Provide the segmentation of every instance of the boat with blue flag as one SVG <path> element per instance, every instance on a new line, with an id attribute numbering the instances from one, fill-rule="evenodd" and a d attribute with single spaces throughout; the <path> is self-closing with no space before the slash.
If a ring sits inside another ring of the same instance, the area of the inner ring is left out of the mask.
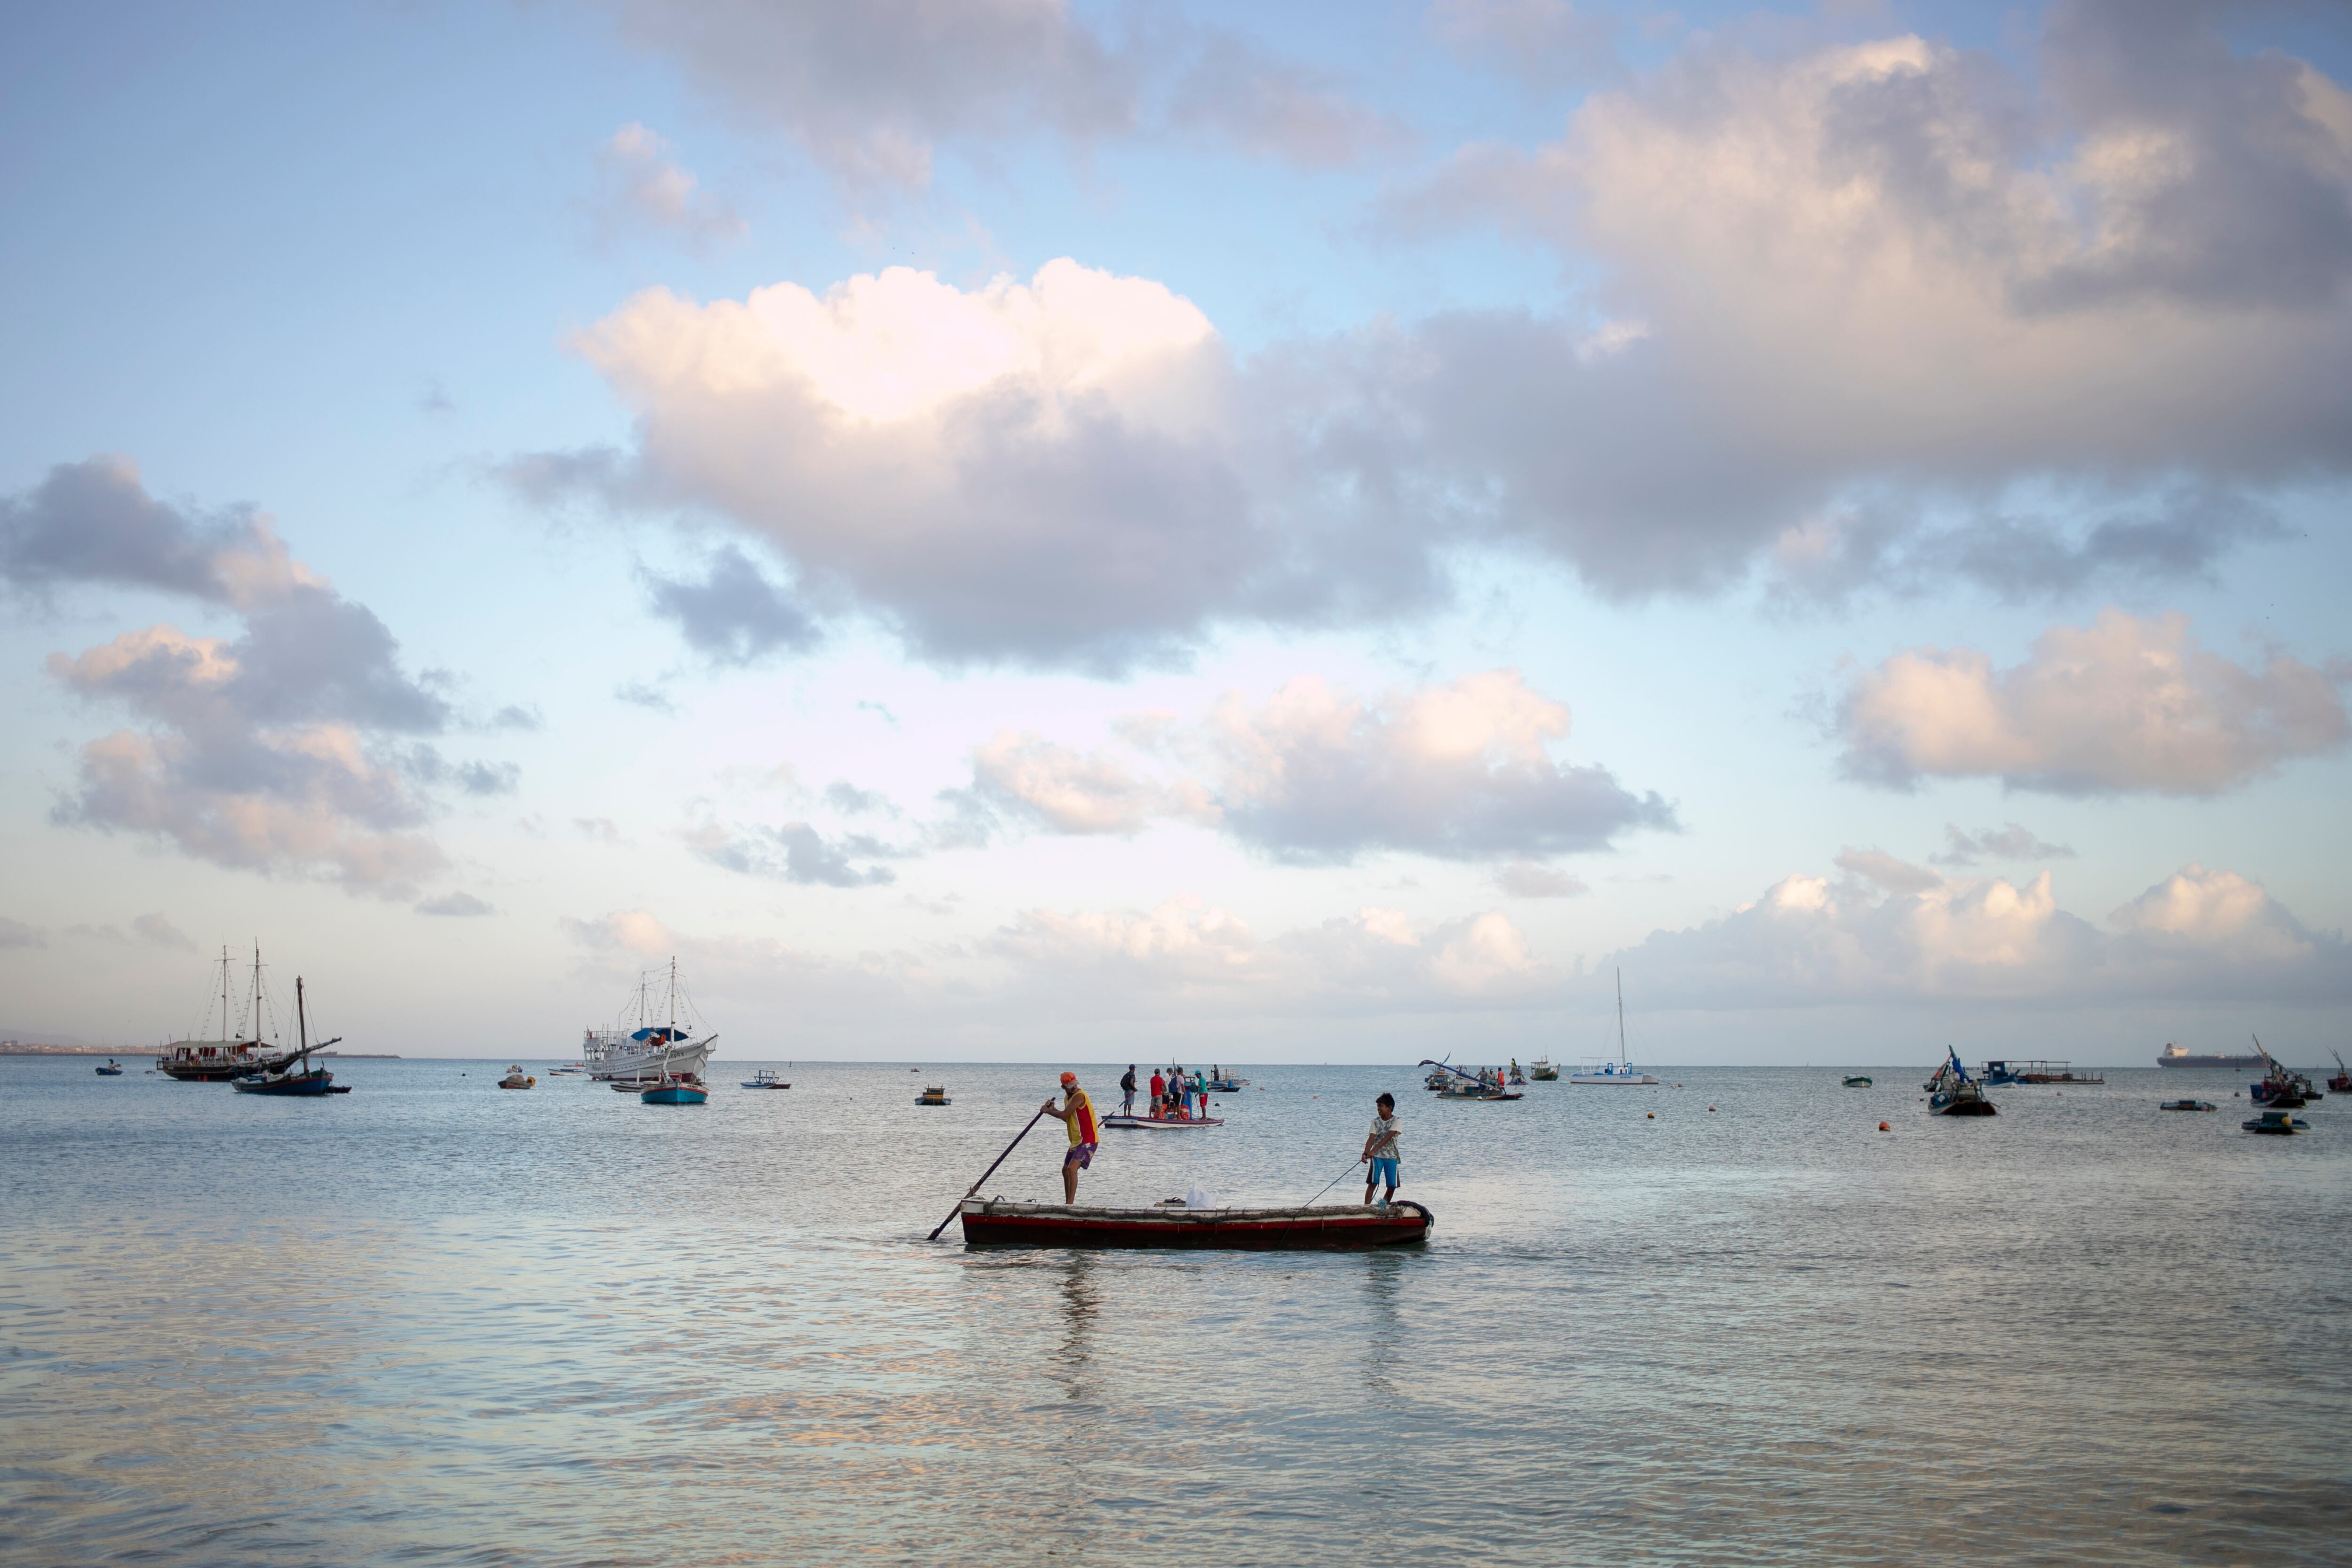
<path id="1" fill-rule="evenodd" d="M 1929 1095 L 1928 1103 L 1931 1114 L 1952 1116 L 1989 1116 L 1997 1114 L 1997 1109 L 1977 1082 L 1969 1079 L 1955 1050 L 1948 1046 L 1948 1060 L 1926 1084 Z"/>
<path id="2" fill-rule="evenodd" d="M 591 1078 L 622 1092 L 637 1092 L 673 1075 L 699 1076 L 708 1064 L 717 1036 L 714 1032 L 697 1039 L 696 1011 L 678 977 L 674 957 L 667 970 L 665 1003 L 656 1005 L 652 999 L 651 975 L 642 973 L 632 1008 L 625 1004 L 623 1022 L 606 1029 L 588 1028 L 584 1033 L 581 1059 Z M 688 1024 L 678 1022 L 681 1007 L 688 1015 Z"/>

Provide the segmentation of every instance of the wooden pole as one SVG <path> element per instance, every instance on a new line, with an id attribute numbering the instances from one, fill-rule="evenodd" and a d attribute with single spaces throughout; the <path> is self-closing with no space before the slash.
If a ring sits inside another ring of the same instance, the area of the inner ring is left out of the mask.
<path id="1" fill-rule="evenodd" d="M 1042 1109 L 1034 1115 L 1030 1121 L 963 1195 L 956 1206 L 928 1237 L 926 1240 L 935 1240 L 960 1211 L 961 1203 L 970 1199 L 1010 1154 L 1016 1146 L 1045 1114 Z"/>

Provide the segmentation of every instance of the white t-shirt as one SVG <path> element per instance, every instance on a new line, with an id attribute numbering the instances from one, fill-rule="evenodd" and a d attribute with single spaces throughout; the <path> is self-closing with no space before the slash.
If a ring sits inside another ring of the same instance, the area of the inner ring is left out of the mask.
<path id="1" fill-rule="evenodd" d="M 1374 1144 L 1371 1158 L 1399 1158 L 1401 1153 L 1401 1129 L 1398 1118 L 1392 1115 L 1386 1117 L 1376 1117 L 1371 1121 L 1369 1134 Z M 1384 1138 L 1391 1139 L 1385 1146 L 1381 1146 L 1380 1141 Z"/>

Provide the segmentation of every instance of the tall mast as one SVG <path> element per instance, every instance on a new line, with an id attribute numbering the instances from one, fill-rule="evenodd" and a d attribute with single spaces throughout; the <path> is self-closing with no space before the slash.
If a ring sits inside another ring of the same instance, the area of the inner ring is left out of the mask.
<path id="1" fill-rule="evenodd" d="M 305 1010 L 303 979 L 298 975 L 297 984 L 298 1016 L 298 1039 L 303 1055 L 307 1055 L 307 1022 Z"/>
<path id="2" fill-rule="evenodd" d="M 671 1037 L 675 1038 L 677 989 L 676 981 L 676 961 L 674 955 L 670 963 L 669 989 L 669 1026 Z"/>
<path id="3" fill-rule="evenodd" d="M 1621 1054 L 1621 1067 L 1626 1065 L 1626 1053 L 1624 1038 L 1622 978 L 1622 966 L 1616 972 L 1618 1022 L 1619 1026 Z"/>
<path id="4" fill-rule="evenodd" d="M 228 993 L 229 961 L 228 951 L 224 943 L 221 961 L 221 982 L 222 1024 L 219 1038 L 225 1041 L 230 1037 Z"/>

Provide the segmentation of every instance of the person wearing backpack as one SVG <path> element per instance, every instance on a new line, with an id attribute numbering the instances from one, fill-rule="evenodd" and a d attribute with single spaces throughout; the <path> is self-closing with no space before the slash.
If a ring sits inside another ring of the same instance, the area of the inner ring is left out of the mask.
<path id="1" fill-rule="evenodd" d="M 1133 1101 L 1138 1089 L 1134 1064 L 1130 1064 L 1119 1081 L 1119 1087 L 1123 1092 L 1122 1115 L 1133 1116 Z"/>

